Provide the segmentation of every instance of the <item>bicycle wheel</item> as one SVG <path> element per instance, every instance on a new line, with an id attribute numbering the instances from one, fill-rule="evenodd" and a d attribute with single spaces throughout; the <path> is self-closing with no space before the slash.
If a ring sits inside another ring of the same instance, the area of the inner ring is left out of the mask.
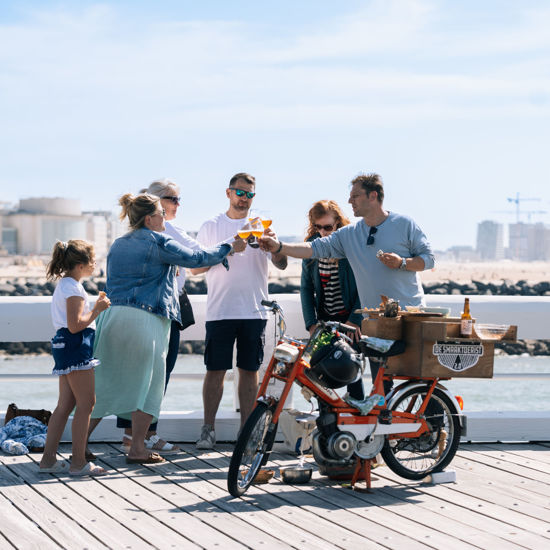
<path id="1" fill-rule="evenodd" d="M 460 440 L 460 424 L 455 407 L 447 395 L 440 388 L 435 388 L 429 401 L 424 414 L 429 430 L 416 438 L 386 439 L 384 446 L 381 453 L 386 463 L 390 469 L 400 476 L 412 480 L 419 480 L 431 473 L 443 470 L 451 461 L 456 453 Z M 414 413 L 418 411 L 428 391 L 428 387 L 416 387 L 406 392 L 391 407 L 392 411 L 398 411 Z"/>
<path id="2" fill-rule="evenodd" d="M 274 442 L 277 426 L 271 422 L 276 404 L 269 406 L 262 402 L 258 402 L 243 427 L 236 443 L 230 462 L 228 474 L 228 489 L 231 495 L 235 497 L 243 495 L 251 484 L 261 467 L 267 460 L 268 454 Z"/>

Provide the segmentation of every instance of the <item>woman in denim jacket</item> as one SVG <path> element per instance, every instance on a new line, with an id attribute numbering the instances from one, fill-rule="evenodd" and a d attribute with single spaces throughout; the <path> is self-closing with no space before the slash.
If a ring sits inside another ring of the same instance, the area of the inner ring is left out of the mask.
<path id="1" fill-rule="evenodd" d="M 165 364 L 171 320 L 181 321 L 176 276 L 178 267 L 204 267 L 222 263 L 233 248 L 231 244 L 225 243 L 207 250 L 193 251 L 163 233 L 165 212 L 158 197 L 146 194 L 137 195 L 125 194 L 119 201 L 122 208 L 121 219 L 128 217 L 131 230 L 113 243 L 107 258 L 107 280 L 106 291 L 112 307 L 98 318 L 94 352 L 102 364 L 95 372 L 97 401 L 92 414 L 91 432 L 103 416 L 114 414 L 131 420 L 133 429 L 131 445 L 126 459 L 128 463 L 152 463 L 165 461 L 161 456 L 146 449 L 144 441 L 150 422 L 158 420 L 165 382 Z"/>
<path id="2" fill-rule="evenodd" d="M 311 258 L 303 260 L 300 292 L 303 316 L 307 330 L 312 334 L 316 328 L 318 320 L 342 322 L 356 327 L 359 332 L 362 315 L 353 312 L 361 307 L 357 290 L 355 278 L 349 262 L 345 259 L 315 259 Z M 328 236 L 334 231 L 350 223 L 336 202 L 331 200 L 322 200 L 315 203 L 308 213 L 309 225 L 306 236 L 306 241 L 311 241 L 317 238 Z M 356 399 L 364 399 L 363 389 L 361 380 L 348 386 L 349 395 Z"/>

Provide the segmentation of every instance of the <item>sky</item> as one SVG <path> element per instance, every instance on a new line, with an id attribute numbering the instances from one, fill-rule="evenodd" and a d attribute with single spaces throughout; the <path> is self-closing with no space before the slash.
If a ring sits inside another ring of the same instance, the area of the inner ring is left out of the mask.
<path id="1" fill-rule="evenodd" d="M 319 199 L 335 199 L 353 219 L 348 202 L 350 181 L 360 173 L 378 172 L 385 183 L 385 209 L 412 216 L 438 251 L 454 245 L 475 245 L 477 223 L 485 219 L 514 223 L 518 192 L 520 199 L 521 221 L 550 223 L 550 1 L 466 0 L 379 0 L 365 1 L 281 0 L 277 2 L 205 0 L 90 2 L 6 0 L 0 1 L 0 201 L 15 203 L 22 197 L 80 197 L 84 210 L 118 210 L 118 197 L 128 191 L 137 192 L 159 176 L 173 178 L 181 187 L 183 201 L 176 223 L 188 230 L 197 230 L 202 222 L 227 208 L 225 190 L 232 175 L 243 170 L 257 177 L 255 207 L 272 212 L 275 230 L 281 235 L 303 235 L 310 206 Z"/>

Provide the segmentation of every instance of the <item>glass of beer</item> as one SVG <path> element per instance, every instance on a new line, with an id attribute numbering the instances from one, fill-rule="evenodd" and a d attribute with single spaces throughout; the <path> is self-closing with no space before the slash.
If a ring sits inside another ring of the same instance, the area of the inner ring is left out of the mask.
<path id="1" fill-rule="evenodd" d="M 262 225 L 264 230 L 271 226 L 272 222 L 272 215 L 270 211 L 266 210 L 262 210 L 259 214 L 260 216 Z"/>

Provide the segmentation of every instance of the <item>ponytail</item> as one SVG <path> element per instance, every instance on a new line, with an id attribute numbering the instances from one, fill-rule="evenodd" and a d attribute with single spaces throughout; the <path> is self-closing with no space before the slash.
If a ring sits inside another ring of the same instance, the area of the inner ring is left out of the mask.
<path id="1" fill-rule="evenodd" d="M 129 221 L 130 229 L 135 230 L 144 227 L 145 223 L 145 217 L 148 215 L 154 215 L 157 209 L 157 204 L 160 200 L 160 198 L 146 193 L 142 193 L 135 196 L 130 193 L 127 193 L 119 198 L 119 203 L 122 208 L 120 216 L 120 220 L 122 221 L 127 217 Z"/>
<path id="2" fill-rule="evenodd" d="M 51 280 L 59 278 L 79 264 L 89 264 L 93 262 L 95 257 L 95 252 L 92 244 L 86 241 L 80 240 L 70 240 L 67 242 L 57 241 L 54 246 L 51 260 L 48 265 L 46 273 L 47 279 Z"/>

